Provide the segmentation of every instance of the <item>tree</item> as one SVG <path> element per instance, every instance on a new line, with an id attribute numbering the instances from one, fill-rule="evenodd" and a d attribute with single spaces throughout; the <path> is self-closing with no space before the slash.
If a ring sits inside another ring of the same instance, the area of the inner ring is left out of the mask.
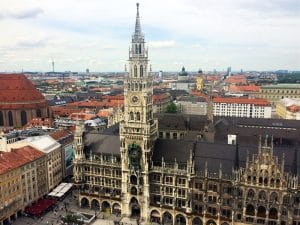
<path id="1" fill-rule="evenodd" d="M 166 113 L 176 113 L 177 111 L 177 107 L 175 103 L 173 102 L 171 102 L 168 106 L 167 104 Z"/>
<path id="2" fill-rule="evenodd" d="M 79 217 L 75 215 L 69 214 L 67 215 L 63 218 L 64 223 L 68 223 L 66 224 L 70 225 L 74 224 L 78 225 L 82 225 L 85 223 L 82 221 L 80 221 Z"/>

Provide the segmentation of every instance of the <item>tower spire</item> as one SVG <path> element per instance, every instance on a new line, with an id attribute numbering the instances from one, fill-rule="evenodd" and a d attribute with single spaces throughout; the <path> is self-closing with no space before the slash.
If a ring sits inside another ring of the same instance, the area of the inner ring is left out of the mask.
<path id="1" fill-rule="evenodd" d="M 238 138 L 238 134 L 236 134 L 236 143 L 235 156 L 234 165 L 234 169 L 237 170 L 239 169 L 239 149 Z"/>
<path id="2" fill-rule="evenodd" d="M 298 161 L 297 163 L 298 159 L 297 161 L 298 156 L 297 151 L 297 147 L 296 145 L 294 152 L 294 159 L 292 167 L 292 174 L 295 176 L 297 176 L 298 172 L 298 167 L 297 169 L 298 165 Z"/>
<path id="3" fill-rule="evenodd" d="M 136 3 L 137 9 L 136 20 L 135 27 L 135 31 L 134 36 L 140 36 L 142 35 L 140 22 L 139 11 L 139 3 Z"/>

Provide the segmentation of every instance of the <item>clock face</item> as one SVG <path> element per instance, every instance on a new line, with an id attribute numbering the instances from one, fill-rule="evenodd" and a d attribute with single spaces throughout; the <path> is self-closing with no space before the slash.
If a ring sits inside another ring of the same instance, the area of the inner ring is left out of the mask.
<path id="1" fill-rule="evenodd" d="M 131 100 L 133 103 L 137 103 L 139 100 L 138 96 L 133 96 L 132 95 Z"/>

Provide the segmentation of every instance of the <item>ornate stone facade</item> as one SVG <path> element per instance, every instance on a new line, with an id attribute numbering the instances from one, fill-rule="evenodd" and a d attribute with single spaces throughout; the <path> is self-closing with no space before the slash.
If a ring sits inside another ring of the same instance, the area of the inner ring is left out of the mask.
<path id="1" fill-rule="evenodd" d="M 134 217 L 144 222 L 156 222 L 161 224 L 182 225 L 216 225 L 243 224 L 300 225 L 300 194 L 298 186 L 297 151 L 295 150 L 295 158 L 292 172 L 285 172 L 284 158 L 280 161 L 273 153 L 273 138 L 266 138 L 264 143 L 260 140 L 255 154 L 247 156 L 245 162 L 239 159 L 242 154 L 238 144 L 230 146 L 216 145 L 212 143 L 204 143 L 196 137 L 192 142 L 188 131 L 178 138 L 164 140 L 159 138 L 157 121 L 153 118 L 152 103 L 152 77 L 147 73 L 148 65 L 147 51 L 145 47 L 144 37 L 141 31 L 138 11 L 136 25 L 129 56 L 129 72 L 125 78 L 124 87 L 125 102 L 124 111 L 124 117 L 119 126 L 119 137 L 113 131 L 111 136 L 106 133 L 94 133 L 97 142 L 91 142 L 91 136 L 85 135 L 83 140 L 84 127 L 78 123 L 75 134 L 75 146 L 76 151 L 74 169 L 74 180 L 78 190 L 78 202 L 83 207 L 90 207 L 97 210 Z M 224 164 L 215 165 L 215 159 L 221 160 Z M 206 154 L 203 161 L 199 160 L 200 154 Z M 84 146 L 84 139 L 90 140 L 88 145 Z M 215 151 L 219 151 L 222 156 L 213 155 Z M 219 169 L 213 171 L 211 165 Z"/>

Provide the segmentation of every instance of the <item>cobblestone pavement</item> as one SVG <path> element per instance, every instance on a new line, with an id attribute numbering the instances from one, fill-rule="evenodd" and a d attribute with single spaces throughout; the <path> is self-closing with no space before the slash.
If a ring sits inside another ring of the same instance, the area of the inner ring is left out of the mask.
<path id="1" fill-rule="evenodd" d="M 61 201 L 57 201 L 56 207 L 39 218 L 35 218 L 23 216 L 17 218 L 17 220 L 12 222 L 13 225 L 59 225 L 63 224 L 61 218 L 67 214 L 67 212 L 76 212 L 85 213 L 91 215 L 96 214 L 97 219 L 92 222 L 91 225 L 115 225 L 114 221 L 120 221 L 119 225 L 136 225 L 138 224 L 136 220 L 129 218 L 124 218 L 118 217 L 114 215 L 108 215 L 102 212 L 92 210 L 88 208 L 80 208 L 77 201 L 73 196 L 71 192 L 66 198 Z M 148 225 L 158 225 L 155 223 L 151 223 Z M 140 225 L 146 225 L 146 223 L 140 223 Z"/>
<path id="2" fill-rule="evenodd" d="M 72 194 L 69 194 L 64 200 L 60 201 L 57 202 L 56 207 L 39 218 L 35 218 L 23 216 L 22 216 L 16 219 L 18 220 L 12 222 L 13 225 L 58 225 L 63 224 L 61 220 L 61 218 L 67 214 L 67 212 L 76 212 L 85 213 L 91 215 L 92 215 L 96 214 L 97 218 L 102 218 L 98 220 L 98 225 L 99 224 L 108 225 L 114 225 L 114 220 L 120 221 L 119 220 L 121 219 L 114 215 L 108 216 L 103 214 L 105 213 L 101 212 L 96 212 L 93 210 L 85 208 L 80 208 L 77 203 L 76 199 L 74 199 Z M 91 224 L 95 223 L 97 220 L 92 223 Z"/>

